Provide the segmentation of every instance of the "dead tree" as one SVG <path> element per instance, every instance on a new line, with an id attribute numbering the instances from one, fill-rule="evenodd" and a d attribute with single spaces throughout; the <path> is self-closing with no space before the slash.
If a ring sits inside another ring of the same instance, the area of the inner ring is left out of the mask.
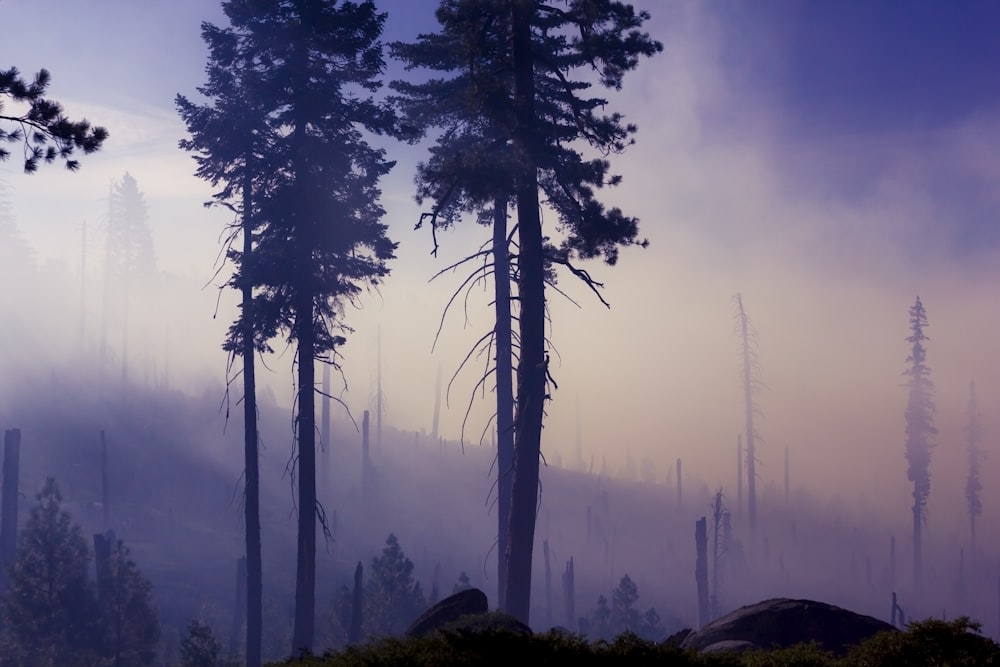
<path id="1" fill-rule="evenodd" d="M 698 605 L 699 628 L 705 627 L 710 619 L 708 573 L 707 550 L 707 519 L 703 517 L 696 521 L 695 539 L 696 543 L 696 566 L 695 570 Z"/>
<path id="2" fill-rule="evenodd" d="M 975 386 L 975 382 L 970 382 L 969 394 L 968 422 L 965 428 L 968 456 L 968 475 L 965 488 L 970 524 L 971 553 L 975 556 L 976 540 L 976 520 L 982 511 L 982 503 L 980 495 L 982 488 L 980 477 L 980 465 L 985 455 L 985 450 L 981 447 L 982 435 L 982 428 L 979 419 Z"/>
<path id="3" fill-rule="evenodd" d="M 2 496 L 0 508 L 0 581 L 3 585 L 0 590 L 6 590 L 7 580 L 6 567 L 15 559 L 17 542 L 17 512 L 19 489 L 19 458 L 21 435 L 20 429 L 5 430 L 3 470 L 2 475 L 3 479 Z"/>
<path id="4" fill-rule="evenodd" d="M 736 318 L 737 331 L 740 338 L 741 347 L 742 379 L 744 398 L 747 479 L 748 509 L 748 521 L 751 538 L 755 537 L 757 522 L 756 467 L 757 462 L 755 444 L 759 438 L 754 425 L 754 418 L 760 413 L 755 401 L 755 396 L 763 385 L 760 375 L 760 370 L 757 352 L 757 334 L 750 322 L 743 305 L 741 294 L 736 294 L 735 299 L 737 307 Z"/>

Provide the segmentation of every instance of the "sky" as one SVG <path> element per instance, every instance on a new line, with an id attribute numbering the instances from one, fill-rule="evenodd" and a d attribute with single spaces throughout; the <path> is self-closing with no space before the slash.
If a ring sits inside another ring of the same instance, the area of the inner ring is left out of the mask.
<path id="1" fill-rule="evenodd" d="M 1000 158 L 999 4 L 982 1 L 931 2 L 645 0 L 636 4 L 652 13 L 646 28 L 665 48 L 626 77 L 623 91 L 609 93 L 610 106 L 639 127 L 635 145 L 612 162 L 624 182 L 601 198 L 638 217 L 649 248 L 624 250 L 616 267 L 585 265 L 604 284 L 608 310 L 568 276 L 559 283 L 580 306 L 550 292 L 553 374 L 559 386 L 547 411 L 542 447 L 551 460 L 574 463 L 578 444 L 585 463 L 620 471 L 630 460 L 665 481 L 676 459 L 712 487 L 735 485 L 735 441 L 744 421 L 733 296 L 740 293 L 757 335 L 759 368 L 766 386 L 759 394 L 761 485 L 781 485 L 784 450 L 789 449 L 793 483 L 836 502 L 866 504 L 907 521 L 908 498 L 903 453 L 907 311 L 919 294 L 929 314 L 928 360 L 936 388 L 938 440 L 932 464 L 931 518 L 961 519 L 965 468 L 963 437 L 969 382 L 975 380 L 988 438 L 984 488 L 1000 480 L 993 406 L 1000 400 L 1000 358 L 993 345 L 1000 318 L 996 287 L 1000 282 Z M 101 0 L 98 6 L 61 0 L 0 0 L 6 29 L 0 65 L 52 72 L 50 91 L 71 116 L 107 126 L 112 137 L 72 175 L 54 164 L 28 177 L 14 159 L 0 168 L 22 234 L 39 258 L 90 284 L 89 336 L 97 325 L 96 269 L 108 186 L 127 171 L 135 177 L 148 204 L 159 269 L 190 289 L 161 338 L 172 377 L 189 382 L 224 381 L 226 356 L 219 350 L 236 298 L 211 287 L 227 213 L 202 207 L 212 190 L 194 176 L 195 162 L 176 145 L 186 132 L 173 107 L 176 93 L 196 98 L 207 54 L 198 32 L 201 21 L 224 22 L 219 5 L 205 0 L 159 3 Z M 432 257 L 428 230 L 413 230 L 421 209 L 413 201 L 412 175 L 427 146 L 386 145 L 398 165 L 383 183 L 385 218 L 399 247 L 390 278 L 346 314 L 355 331 L 344 350 L 345 402 L 356 415 L 373 401 L 380 333 L 388 423 L 407 430 L 430 430 L 436 371 L 450 377 L 468 348 L 490 324 L 487 291 L 472 292 L 467 323 L 459 306 L 444 320 L 440 341 L 433 346 L 443 307 L 461 275 L 430 276 L 486 241 L 489 233 L 471 223 L 443 234 L 440 256 Z M 388 15 L 385 40 L 408 40 L 435 27 L 432 2 L 378 1 Z M 457 439 L 475 376 L 470 370 L 457 378 L 441 430 Z M 264 380 L 280 402 L 291 397 L 290 353 L 279 343 Z M 476 442 L 488 414 L 489 394 L 475 403 L 465 438 Z M 84 221 L 91 266 L 80 274 Z M 386 79 L 406 76 L 390 62 Z M 1000 520 L 987 498 L 986 520 Z"/>

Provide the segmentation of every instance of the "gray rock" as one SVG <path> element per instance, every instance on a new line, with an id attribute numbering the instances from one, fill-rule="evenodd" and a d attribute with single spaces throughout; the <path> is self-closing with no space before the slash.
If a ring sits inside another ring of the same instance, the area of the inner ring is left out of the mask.
<path id="1" fill-rule="evenodd" d="M 748 641 L 738 640 L 724 640 L 710 645 L 704 648 L 701 652 L 707 654 L 722 652 L 740 652 L 752 649 L 759 648 L 753 643 Z"/>
<path id="2" fill-rule="evenodd" d="M 786 647 L 805 642 L 816 641 L 825 649 L 839 655 L 845 654 L 848 648 L 883 630 L 896 631 L 891 625 L 875 618 L 855 613 L 826 603 L 799 599 L 776 598 L 743 607 L 713 621 L 703 628 L 687 636 L 680 644 L 681 648 L 702 651 L 725 642 L 743 642 L 765 649 L 776 646 Z"/>
<path id="3" fill-rule="evenodd" d="M 428 609 L 412 622 L 405 632 L 405 636 L 421 637 L 452 623 L 464 616 L 483 614 L 488 611 L 488 599 L 484 592 L 476 588 L 470 588 L 454 594 L 440 601 Z"/>

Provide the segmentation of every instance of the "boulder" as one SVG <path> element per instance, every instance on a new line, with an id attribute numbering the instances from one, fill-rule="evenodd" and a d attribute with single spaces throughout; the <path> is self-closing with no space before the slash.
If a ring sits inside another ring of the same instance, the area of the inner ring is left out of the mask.
<path id="1" fill-rule="evenodd" d="M 855 613 L 827 603 L 800 599 L 775 598 L 743 607 L 715 620 L 684 638 L 680 645 L 682 649 L 692 649 L 703 652 L 711 647 L 713 651 L 728 649 L 743 650 L 754 647 L 769 649 L 775 646 L 787 647 L 806 642 L 817 641 L 824 649 L 843 656 L 848 648 L 883 630 L 896 631 L 890 624 L 872 617 Z"/>
<path id="2" fill-rule="evenodd" d="M 420 615 L 405 631 L 405 636 L 421 637 L 452 623 L 464 616 L 486 613 L 489 609 L 486 593 L 476 588 L 470 588 L 454 594 L 438 602 Z"/>

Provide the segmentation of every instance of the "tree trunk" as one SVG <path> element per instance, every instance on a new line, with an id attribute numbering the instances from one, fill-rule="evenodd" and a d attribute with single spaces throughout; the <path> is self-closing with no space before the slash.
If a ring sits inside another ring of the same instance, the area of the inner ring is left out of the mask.
<path id="1" fill-rule="evenodd" d="M 356 566 L 352 596 L 352 609 L 350 625 L 348 636 L 348 644 L 353 645 L 359 643 L 361 639 L 362 617 L 363 611 L 362 607 L 363 593 L 363 566 L 360 560 Z"/>
<path id="2" fill-rule="evenodd" d="M 0 506 L 0 581 L 3 585 L 0 592 L 5 591 L 7 586 L 6 566 L 15 559 L 17 542 L 17 512 L 19 489 L 19 458 L 21 434 L 20 429 L 5 430 L 4 447 L 2 499 Z"/>
<path id="3" fill-rule="evenodd" d="M 699 628 L 703 628 L 708 624 L 710 615 L 709 608 L 708 564 L 707 553 L 707 519 L 703 517 L 696 521 L 696 581 L 698 606 Z"/>
<path id="4" fill-rule="evenodd" d="M 922 583 L 922 564 L 921 541 L 922 522 L 921 519 L 921 509 L 915 493 L 915 501 L 912 512 L 913 516 L 913 579 L 914 591 L 918 593 L 921 591 Z"/>
<path id="5" fill-rule="evenodd" d="M 534 91 L 531 22 L 534 5 L 531 0 L 515 0 L 511 3 L 516 122 L 515 142 L 522 168 L 517 180 L 517 204 L 519 240 L 518 276 L 520 353 L 517 372 L 518 382 L 515 424 L 515 444 L 507 583 L 505 610 L 527 625 L 529 621 L 533 546 L 538 497 L 540 445 L 546 377 L 546 360 L 544 352 L 544 328 L 545 314 L 543 241 L 539 209 L 537 173 L 535 164 Z"/>
<path id="6" fill-rule="evenodd" d="M 552 608 L 551 572 L 550 561 L 550 556 L 548 540 L 543 540 L 543 549 L 545 572 L 545 587 L 546 603 L 547 623 L 550 628 L 553 620 Z"/>
<path id="7" fill-rule="evenodd" d="M 321 426 L 321 468 L 320 474 L 322 481 L 322 491 L 324 500 L 333 506 L 332 489 L 332 471 L 331 467 L 332 453 L 331 428 L 331 401 L 330 397 L 331 383 L 331 363 L 322 363 L 322 370 Z"/>
<path id="8" fill-rule="evenodd" d="M 754 410 L 752 395 L 753 389 L 752 360 L 749 326 L 746 314 L 743 308 L 741 297 L 738 297 L 738 302 L 743 353 L 744 379 L 746 455 L 747 470 L 748 520 L 751 539 L 755 539 L 756 531 L 756 497 L 755 448 L 754 444 L 755 432 L 753 420 Z"/>
<path id="9" fill-rule="evenodd" d="M 499 196 L 494 199 L 493 243 L 496 321 L 495 326 L 497 410 L 498 506 L 498 608 L 504 608 L 504 598 L 506 587 L 507 558 L 509 539 L 511 495 L 512 491 L 514 453 L 512 356 L 511 341 L 511 320 L 509 250 L 507 239 L 507 197 Z"/>
<path id="10" fill-rule="evenodd" d="M 245 501 L 246 613 L 246 667 L 259 667 L 262 663 L 262 565 L 259 496 L 259 437 L 258 433 L 254 354 L 255 324 L 252 313 L 253 285 L 249 279 L 245 279 L 241 287 L 241 306 L 243 318 L 242 348 L 243 380 L 245 487 Z M 252 186 L 249 164 L 246 164 L 242 197 L 243 269 L 246 273 L 253 251 Z"/>
<path id="11" fill-rule="evenodd" d="M 109 490 L 108 460 L 107 451 L 107 445 L 105 435 L 105 430 L 100 430 L 101 460 L 102 504 L 102 513 L 105 530 L 110 529 Z"/>
<path id="12" fill-rule="evenodd" d="M 312 284 L 312 247 L 310 230 L 313 222 L 302 217 L 297 224 L 299 275 L 294 296 L 295 316 L 294 330 L 297 343 L 297 401 L 296 430 L 298 465 L 298 497 L 296 597 L 292 652 L 293 656 L 312 652 L 314 638 L 315 610 L 316 498 L 315 405 L 315 341 L 314 292 Z"/>
<path id="13" fill-rule="evenodd" d="M 737 507 L 737 515 L 741 520 L 743 512 L 743 498 L 744 494 L 743 489 L 743 457 L 742 434 L 737 434 L 737 457 L 738 461 L 737 480 L 737 494 L 738 498 Z"/>

